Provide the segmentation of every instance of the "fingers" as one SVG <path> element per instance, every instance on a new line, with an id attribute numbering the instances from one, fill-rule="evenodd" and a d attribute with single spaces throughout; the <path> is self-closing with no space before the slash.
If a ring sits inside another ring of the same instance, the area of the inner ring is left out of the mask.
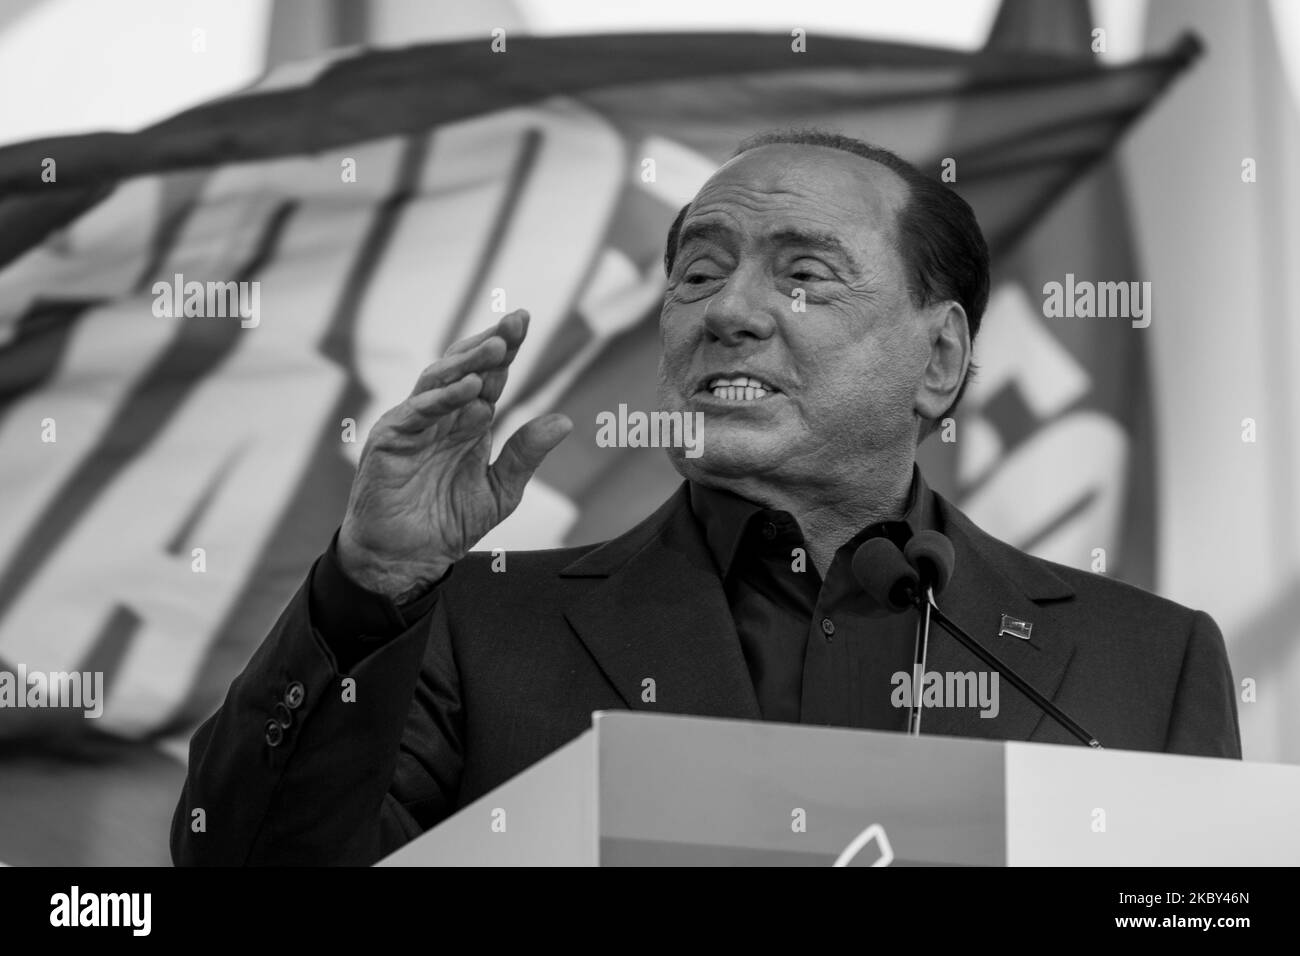
<path id="1" fill-rule="evenodd" d="M 531 316 L 525 311 L 521 310 L 502 320 L 499 327 L 507 348 L 505 356 L 497 366 L 488 370 L 484 377 L 484 385 L 482 396 L 486 402 L 495 404 L 500 397 L 507 381 L 509 368 L 517 355 L 528 330 Z"/>
<path id="2" fill-rule="evenodd" d="M 444 386 L 469 372 L 494 373 L 488 376 L 484 394 L 485 401 L 495 403 L 504 387 L 506 370 L 515 357 L 527 331 L 528 313 L 520 309 L 506 316 L 495 325 L 473 336 L 453 344 L 444 357 L 434 362 L 422 371 L 413 389 L 412 394 Z"/>
<path id="3" fill-rule="evenodd" d="M 524 338 L 529 320 L 529 315 L 526 310 L 517 310 L 506 315 L 494 325 L 474 335 L 453 344 L 447 351 L 446 355 L 451 356 L 473 348 L 494 335 L 500 336 L 506 341 L 508 350 L 516 350 Z"/>
<path id="4" fill-rule="evenodd" d="M 525 486 L 544 459 L 573 429 L 573 422 L 564 414 L 552 413 L 531 420 L 517 430 L 504 445 L 497 459 L 489 469 L 489 478 L 504 501 L 514 504 L 520 500 Z"/>
<path id="5" fill-rule="evenodd" d="M 434 362 L 422 371 L 411 392 L 412 396 L 434 389 L 442 388 L 472 373 L 483 373 L 500 363 L 505 353 L 505 344 L 499 337 L 489 337 L 477 346 L 453 356 L 449 355 Z"/>
<path id="6" fill-rule="evenodd" d="M 483 399 L 491 404 L 495 404 L 503 393 L 508 377 L 509 370 L 527 333 L 529 322 L 529 314 L 521 310 L 503 319 L 498 325 L 498 332 L 506 343 L 507 351 L 500 363 L 486 370 L 484 377 L 484 386 L 481 394 Z"/>
<path id="7" fill-rule="evenodd" d="M 463 408 L 480 397 L 483 381 L 480 375 L 472 372 L 445 386 L 431 389 L 414 394 L 401 404 L 392 410 L 392 426 L 398 431 L 410 433 L 424 430 L 445 416 Z M 486 413 L 485 420 L 491 420 L 491 406 L 481 402 Z"/>

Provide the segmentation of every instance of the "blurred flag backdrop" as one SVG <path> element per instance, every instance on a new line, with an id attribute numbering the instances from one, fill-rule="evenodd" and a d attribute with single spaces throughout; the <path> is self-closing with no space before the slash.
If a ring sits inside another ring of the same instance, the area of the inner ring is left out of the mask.
<path id="1" fill-rule="evenodd" d="M 988 50 L 972 53 L 845 39 L 758 34 L 673 34 L 509 39 L 505 53 L 477 40 L 344 55 L 277 68 L 249 90 L 202 105 L 139 133 L 58 137 L 0 150 L 0 669 L 103 670 L 108 702 L 97 722 L 67 711 L 0 710 L 0 774 L 11 782 L 0 798 L 0 860 L 7 862 L 165 862 L 165 831 L 189 734 L 214 708 L 336 527 L 366 429 L 450 343 L 519 306 L 533 313 L 532 332 L 501 404 L 498 441 L 526 418 L 551 408 L 569 413 L 579 428 L 544 465 L 519 511 L 480 546 L 539 547 L 595 540 L 624 530 L 668 496 L 678 480 L 658 450 L 597 448 L 597 411 L 653 407 L 663 240 L 672 217 L 742 137 L 760 128 L 823 125 L 884 144 L 938 176 L 947 158 L 984 228 L 1000 271 L 977 357 L 983 368 L 956 426 L 957 442 L 929 441 L 922 462 L 933 482 L 998 536 L 1057 560 L 1114 574 L 1152 584 L 1150 413 L 1142 335 L 1123 322 L 1049 329 L 1042 316 L 1041 283 L 1069 271 L 1100 280 L 1137 279 L 1114 174 L 1091 176 L 1085 204 L 1102 203 L 1107 215 L 1082 232 L 1052 209 L 1195 56 L 1197 43 L 1181 37 L 1162 55 L 1103 69 L 1079 42 L 1063 48 L 1032 28 L 1029 5 L 1005 7 Z M 235 317 L 155 315 L 155 283 L 258 281 L 257 326 Z"/>

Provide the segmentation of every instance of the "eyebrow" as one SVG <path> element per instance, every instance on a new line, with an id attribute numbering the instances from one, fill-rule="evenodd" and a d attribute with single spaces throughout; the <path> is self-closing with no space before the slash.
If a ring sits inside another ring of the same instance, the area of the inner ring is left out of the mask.
<path id="1" fill-rule="evenodd" d="M 837 256 L 860 273 L 861 267 L 857 258 L 843 241 L 832 233 L 792 228 L 782 228 L 769 233 L 764 239 L 765 245 L 778 246 L 794 246 Z M 677 247 L 679 251 L 687 247 L 689 243 L 700 241 L 724 245 L 735 237 L 734 231 L 719 222 L 688 223 L 679 234 Z"/>

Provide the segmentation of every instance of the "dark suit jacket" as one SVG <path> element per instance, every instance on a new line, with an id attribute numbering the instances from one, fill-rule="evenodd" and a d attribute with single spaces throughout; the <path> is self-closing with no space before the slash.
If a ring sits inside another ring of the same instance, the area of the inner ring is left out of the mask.
<path id="1" fill-rule="evenodd" d="M 372 863 L 588 729 L 593 710 L 626 708 L 758 720 L 761 715 L 720 579 L 695 520 L 685 485 L 656 512 L 628 533 L 599 546 L 508 554 L 505 573 L 492 571 L 490 554 L 470 554 L 444 580 L 433 612 L 342 676 L 309 618 L 308 581 L 295 595 L 218 710 L 196 733 L 191 744 L 188 778 L 172 825 L 172 853 L 177 864 Z M 1240 757 L 1235 688 L 1221 634 L 1211 618 L 1125 584 L 1034 558 L 986 535 L 940 496 L 940 524 L 955 546 L 955 573 L 940 603 L 951 617 L 1111 748 Z M 1072 744 L 1077 742 L 1004 681 L 997 718 L 980 718 L 976 707 L 926 710 L 924 733 Z M 931 636 L 928 671 L 980 671 L 980 661 L 942 633 Z M 1002 614 L 1033 623 L 1031 640 L 998 635 Z M 268 742 L 267 721 L 290 722 L 275 746 Z M 649 676 L 656 682 L 656 702 L 642 702 L 642 681 Z M 344 678 L 353 680 L 354 701 L 345 701 Z M 194 833 L 199 808 L 206 828 Z"/>

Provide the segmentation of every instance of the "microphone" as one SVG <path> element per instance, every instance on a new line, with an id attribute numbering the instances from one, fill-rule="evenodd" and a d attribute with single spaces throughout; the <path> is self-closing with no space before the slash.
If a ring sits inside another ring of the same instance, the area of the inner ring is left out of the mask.
<path id="1" fill-rule="evenodd" d="M 917 570 L 908 563 L 899 547 L 887 537 L 871 537 L 857 548 L 852 559 L 851 568 L 855 579 L 875 604 L 889 613 L 898 613 L 916 605 L 920 593 L 920 579 Z"/>
<path id="2" fill-rule="evenodd" d="M 1003 676 L 1041 710 L 1083 743 L 1094 749 L 1102 749 L 1098 740 L 941 611 L 933 597 L 948 584 L 955 566 L 955 553 L 950 540 L 939 532 L 926 530 L 917 534 L 907 542 L 905 552 L 887 538 L 872 538 L 858 548 L 852 561 L 852 570 L 860 586 L 879 606 L 896 613 L 915 606 L 921 614 L 918 629 L 915 664 L 923 675 L 930 616 L 954 638 L 989 667 Z M 920 713 L 918 684 L 914 679 L 912 713 L 909 722 L 909 732 L 919 733 Z"/>
<path id="3" fill-rule="evenodd" d="M 917 570 L 923 590 L 930 590 L 936 595 L 940 594 L 950 581 L 955 563 L 955 554 L 951 541 L 938 531 L 925 530 L 918 533 L 907 542 L 903 552 L 906 562 Z"/>

